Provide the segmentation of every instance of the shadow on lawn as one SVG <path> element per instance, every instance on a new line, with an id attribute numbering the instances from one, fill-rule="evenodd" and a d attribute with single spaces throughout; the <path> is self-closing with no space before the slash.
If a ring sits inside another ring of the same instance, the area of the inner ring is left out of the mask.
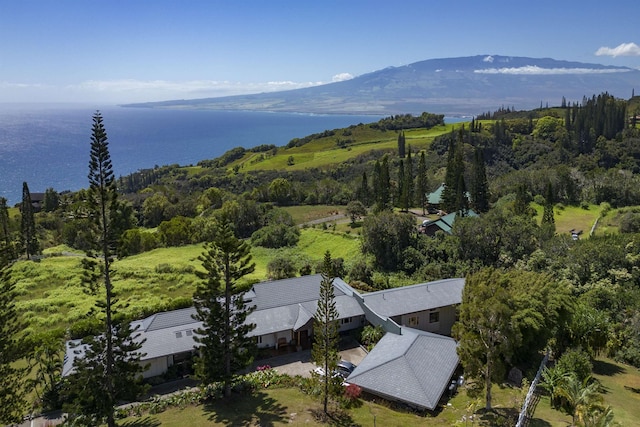
<path id="1" fill-rule="evenodd" d="M 311 409 L 310 411 L 313 415 L 316 420 L 334 427 L 362 427 L 358 424 L 355 424 L 350 415 L 346 412 L 340 409 L 336 409 L 329 411 L 328 415 L 324 413 L 321 409 Z"/>
<path id="2" fill-rule="evenodd" d="M 488 425 L 495 426 L 514 426 L 518 420 L 519 412 L 516 408 L 494 408 L 490 410 L 481 409 L 476 412 L 480 417 L 481 420 Z"/>
<path id="3" fill-rule="evenodd" d="M 204 406 L 205 413 L 209 414 L 209 420 L 218 423 L 226 425 L 241 426 L 254 426 L 258 420 L 258 425 L 263 426 L 274 426 L 275 423 L 287 423 L 288 417 L 285 408 L 274 399 L 262 392 L 255 392 L 249 395 L 245 394 L 242 395 L 234 394 L 229 398 L 223 398 L 215 401 Z"/>
<path id="4" fill-rule="evenodd" d="M 122 427 L 159 427 L 161 424 L 158 420 L 148 416 L 143 419 L 131 421 L 128 421 L 121 424 Z"/>
<path id="5" fill-rule="evenodd" d="M 625 369 L 615 364 L 606 361 L 600 360 L 595 360 L 593 363 L 593 372 L 598 375 L 611 376 L 624 373 Z"/>
<path id="6" fill-rule="evenodd" d="M 551 427 L 551 424 L 545 420 L 540 419 L 536 418 L 534 418 L 530 421 L 529 426 L 530 427 Z"/>

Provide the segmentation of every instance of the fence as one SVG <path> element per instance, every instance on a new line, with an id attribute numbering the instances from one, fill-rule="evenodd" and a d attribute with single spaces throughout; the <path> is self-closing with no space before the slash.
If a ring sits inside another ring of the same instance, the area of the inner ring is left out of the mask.
<path id="1" fill-rule="evenodd" d="M 546 366 L 550 355 L 550 350 L 547 351 L 540 365 L 535 377 L 530 386 L 517 422 L 516 427 L 524 427 L 528 426 L 535 410 L 535 406 L 537 405 L 539 398 L 538 394 L 536 392 L 536 388 L 540 379 L 543 370 Z"/>

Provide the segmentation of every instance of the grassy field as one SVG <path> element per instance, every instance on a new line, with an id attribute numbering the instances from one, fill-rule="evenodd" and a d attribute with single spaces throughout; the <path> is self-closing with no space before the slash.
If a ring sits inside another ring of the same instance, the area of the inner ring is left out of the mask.
<path id="1" fill-rule="evenodd" d="M 31 331 L 60 327 L 65 328 L 71 324 L 85 318 L 94 301 L 93 297 L 85 293 L 81 279 L 82 269 L 80 264 L 83 254 L 74 253 L 67 247 L 56 247 L 45 251 L 45 258 L 37 262 L 19 261 L 12 268 L 18 294 L 17 306 Z M 198 258 L 204 249 L 201 244 L 178 247 L 162 248 L 118 260 L 113 265 L 113 284 L 122 304 L 128 306 L 122 311 L 137 317 L 153 311 L 161 311 L 177 300 L 191 298 L 198 280 L 194 272 L 202 267 Z M 341 257 L 348 260 L 359 251 L 359 241 L 355 236 L 314 228 L 301 229 L 300 243 L 295 247 L 276 250 L 254 247 L 252 253 L 256 267 L 255 272 L 244 278 L 244 284 L 267 280 L 267 264 L 275 257 L 280 255 L 292 257 L 301 266 L 306 262 L 314 266 L 321 260 L 325 251 L 329 250 L 334 258 Z"/>
<path id="2" fill-rule="evenodd" d="M 296 425 L 315 426 L 328 425 L 318 422 L 313 413 L 321 408 L 317 399 L 302 393 L 298 388 L 272 388 L 257 391 L 254 395 L 217 401 L 213 404 L 170 409 L 163 413 L 126 419 L 120 424 L 128 427 L 159 426 L 176 427 L 186 425 L 191 427 L 210 426 L 249 426 L 268 425 L 273 426 Z M 391 426 L 395 427 L 410 426 L 479 426 L 514 425 L 509 421 L 516 418 L 527 390 L 503 386 L 494 385 L 492 390 L 494 411 L 488 414 L 484 410 L 484 400 L 471 398 L 462 390 L 434 414 L 418 414 L 376 398 L 362 399 L 359 405 L 344 412 L 341 421 L 327 424 L 338 426 Z M 626 426 L 638 425 L 640 418 L 640 374 L 637 369 L 617 363 L 609 359 L 599 358 L 594 362 L 594 376 L 603 384 L 605 404 L 613 406 L 617 425 Z M 544 397 L 538 402 L 531 427 L 568 427 L 571 423 L 571 415 L 550 408 L 548 397 Z M 474 414 L 473 421 L 468 418 Z"/>
<path id="3" fill-rule="evenodd" d="M 301 170 L 309 168 L 322 168 L 332 165 L 341 163 L 372 150 L 386 150 L 397 149 L 397 143 L 398 133 L 394 131 L 383 131 L 371 129 L 367 126 L 356 126 L 348 130 L 350 135 L 338 134 L 317 139 L 298 147 L 287 148 L 281 147 L 275 155 L 247 152 L 244 157 L 229 165 L 239 167 L 244 171 L 263 170 Z M 450 132 L 453 128 L 461 126 L 461 122 L 454 125 L 438 126 L 428 130 L 422 129 L 411 129 L 405 131 L 406 143 L 414 149 L 425 149 L 436 136 Z M 343 147 L 338 146 L 338 141 L 347 140 L 358 141 L 348 143 Z M 293 164 L 288 160 L 293 157 Z"/>
<path id="4" fill-rule="evenodd" d="M 586 209 L 578 206 L 564 206 L 560 208 L 556 206 L 554 209 L 556 233 L 561 234 L 570 233 L 571 230 L 583 230 L 583 238 L 588 236 L 593 225 L 599 217 L 601 213 L 601 208 L 597 205 L 588 205 Z M 530 204 L 537 211 L 536 219 L 538 223 L 542 220 L 543 207 L 535 203 Z"/>

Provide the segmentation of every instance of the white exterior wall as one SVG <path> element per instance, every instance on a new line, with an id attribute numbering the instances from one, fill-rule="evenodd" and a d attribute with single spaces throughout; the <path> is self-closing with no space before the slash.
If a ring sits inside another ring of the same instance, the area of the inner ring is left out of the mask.
<path id="1" fill-rule="evenodd" d="M 415 313 L 405 314 L 394 318 L 395 321 L 404 326 L 424 331 L 450 336 L 452 327 L 455 322 L 457 310 L 455 306 L 449 306 Z M 437 322 L 430 323 L 430 312 L 439 312 L 439 321 Z M 418 323 L 416 324 L 412 323 L 412 318 L 417 318 Z"/>
<path id="2" fill-rule="evenodd" d="M 448 306 L 441 308 L 440 313 L 440 333 L 444 335 L 451 336 L 451 330 L 453 325 L 456 321 L 457 315 L 457 306 Z"/>
<path id="3" fill-rule="evenodd" d="M 287 346 L 292 339 L 292 331 L 279 331 L 279 332 L 262 335 L 259 340 L 257 344 L 259 348 L 275 348 L 280 338 L 286 338 Z"/>
<path id="4" fill-rule="evenodd" d="M 146 360 L 141 362 L 141 365 L 147 366 L 147 370 L 142 373 L 143 378 L 148 378 L 161 375 L 167 371 L 168 367 L 172 365 L 173 360 L 173 356 L 162 356 L 154 359 Z"/>
<path id="5" fill-rule="evenodd" d="M 339 332 L 344 332 L 350 330 L 356 329 L 363 326 L 365 323 L 365 319 L 364 315 L 360 315 L 342 319 L 339 320 Z"/>

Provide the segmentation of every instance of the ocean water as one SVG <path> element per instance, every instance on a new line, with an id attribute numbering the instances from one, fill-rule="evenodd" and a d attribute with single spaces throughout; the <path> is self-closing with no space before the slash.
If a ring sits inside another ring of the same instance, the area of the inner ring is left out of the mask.
<path id="1" fill-rule="evenodd" d="M 102 107 L 77 105 L 18 105 L 0 104 L 0 196 L 7 198 L 10 206 L 21 201 L 22 182 L 27 182 L 31 192 L 42 192 L 51 187 L 57 191 L 74 190 L 88 187 L 88 169 L 92 116 L 97 109 L 101 111 L 108 137 L 115 176 L 123 176 L 141 169 L 170 164 L 190 165 L 204 159 L 214 158 L 237 146 L 248 148 L 263 144 L 285 145 L 293 138 L 360 123 L 369 123 L 379 120 L 381 116 L 321 115 L 236 111 L 166 110 L 128 108 L 113 106 Z"/>

